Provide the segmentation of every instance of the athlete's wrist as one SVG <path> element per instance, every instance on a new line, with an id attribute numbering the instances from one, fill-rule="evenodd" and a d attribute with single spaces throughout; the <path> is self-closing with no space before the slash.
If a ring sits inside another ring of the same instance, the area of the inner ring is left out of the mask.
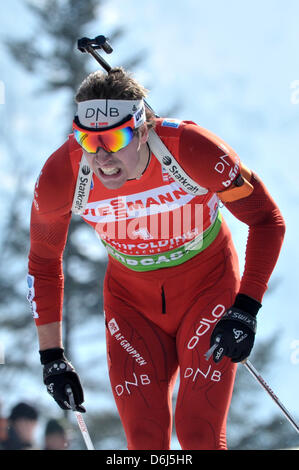
<path id="1" fill-rule="evenodd" d="M 64 354 L 64 349 L 62 348 L 48 348 L 50 349 L 41 350 L 39 351 L 41 364 L 44 365 L 53 361 L 61 359 L 66 361 L 67 360 Z"/>
<path id="2" fill-rule="evenodd" d="M 235 301 L 232 307 L 242 310 L 248 313 L 253 316 L 256 316 L 259 310 L 262 306 L 262 304 L 256 300 L 251 297 L 250 297 L 245 294 L 239 293 L 236 297 Z"/>

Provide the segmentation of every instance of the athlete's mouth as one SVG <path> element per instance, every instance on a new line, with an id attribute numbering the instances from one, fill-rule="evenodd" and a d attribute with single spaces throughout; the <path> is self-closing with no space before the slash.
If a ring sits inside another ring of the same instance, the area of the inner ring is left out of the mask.
<path id="1" fill-rule="evenodd" d="M 118 174 L 120 171 L 120 169 L 119 168 L 111 167 L 102 167 L 101 169 L 100 167 L 100 172 L 104 174 L 105 175 L 109 176 Z"/>

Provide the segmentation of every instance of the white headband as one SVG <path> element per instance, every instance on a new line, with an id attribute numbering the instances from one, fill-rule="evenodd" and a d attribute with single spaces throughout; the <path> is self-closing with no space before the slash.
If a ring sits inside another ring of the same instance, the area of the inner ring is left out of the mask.
<path id="1" fill-rule="evenodd" d="M 139 100 L 119 100 L 98 99 L 94 100 L 83 101 L 78 103 L 77 114 L 79 121 L 83 126 L 93 128 L 103 128 L 115 125 L 130 115 L 133 115 L 135 127 L 136 128 L 143 124 L 146 120 L 145 113 L 145 109 L 143 99 Z"/>

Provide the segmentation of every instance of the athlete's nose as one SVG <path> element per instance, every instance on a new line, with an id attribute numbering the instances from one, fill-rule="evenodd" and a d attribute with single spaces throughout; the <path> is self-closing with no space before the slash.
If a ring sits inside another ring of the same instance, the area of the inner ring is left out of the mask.
<path id="1" fill-rule="evenodd" d="M 96 163 L 100 165 L 101 164 L 105 162 L 106 162 L 108 157 L 111 156 L 111 152 L 109 152 L 102 148 L 99 148 L 96 154 L 95 155 L 95 159 Z"/>

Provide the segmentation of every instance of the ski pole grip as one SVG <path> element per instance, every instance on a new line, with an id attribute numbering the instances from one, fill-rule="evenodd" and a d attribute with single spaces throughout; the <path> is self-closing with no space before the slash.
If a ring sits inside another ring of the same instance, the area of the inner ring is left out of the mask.
<path id="1" fill-rule="evenodd" d="M 215 341 L 214 345 L 212 345 L 210 349 L 204 354 L 206 360 L 209 360 L 213 353 L 217 347 L 220 341 L 221 337 L 219 334 L 215 339 Z"/>
<path id="2" fill-rule="evenodd" d="M 75 411 L 76 407 L 74 398 L 72 390 L 69 384 L 68 386 L 67 384 L 66 388 L 66 392 L 69 398 L 69 403 L 73 411 Z"/>

